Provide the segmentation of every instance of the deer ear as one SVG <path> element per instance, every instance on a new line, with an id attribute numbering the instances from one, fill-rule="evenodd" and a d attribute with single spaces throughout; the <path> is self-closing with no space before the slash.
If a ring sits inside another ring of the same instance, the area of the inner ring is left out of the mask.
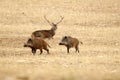
<path id="1" fill-rule="evenodd" d="M 58 24 L 52 23 L 52 24 L 55 28 L 57 25 Z"/>

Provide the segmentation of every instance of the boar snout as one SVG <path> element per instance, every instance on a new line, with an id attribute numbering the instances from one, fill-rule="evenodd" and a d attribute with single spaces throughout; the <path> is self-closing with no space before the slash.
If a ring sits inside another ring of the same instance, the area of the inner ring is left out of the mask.
<path id="1" fill-rule="evenodd" d="M 67 45 L 69 43 L 65 42 L 60 42 L 59 45 Z"/>
<path id="2" fill-rule="evenodd" d="M 64 45 L 61 43 L 59 43 L 59 45 Z"/>
<path id="3" fill-rule="evenodd" d="M 59 45 L 67 45 L 67 43 L 59 43 Z"/>
<path id="4" fill-rule="evenodd" d="M 28 44 L 24 43 L 24 47 L 27 47 L 27 45 Z"/>

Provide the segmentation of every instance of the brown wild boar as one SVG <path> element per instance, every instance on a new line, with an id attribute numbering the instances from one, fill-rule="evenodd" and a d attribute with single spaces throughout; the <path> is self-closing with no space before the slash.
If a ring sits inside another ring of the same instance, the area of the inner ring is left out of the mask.
<path id="1" fill-rule="evenodd" d="M 53 27 L 49 30 L 38 30 L 33 32 L 31 36 L 32 38 L 36 37 L 40 37 L 44 39 L 46 38 L 50 39 L 54 37 L 53 36 L 55 35 L 56 28 L 57 30 L 57 26 L 61 21 L 62 23 L 62 21 L 64 17 L 61 17 L 61 20 L 59 22 L 55 23 L 52 22 L 52 23 L 48 20 L 47 20 L 46 16 L 44 16 L 45 20 Z"/>
<path id="2" fill-rule="evenodd" d="M 51 47 L 47 44 L 49 43 L 46 43 L 43 39 L 39 38 L 35 38 L 33 39 L 29 38 L 28 40 L 24 45 L 24 47 L 30 47 L 32 51 L 33 55 L 35 55 L 37 49 L 41 50 L 40 51 L 40 53 L 41 55 L 43 51 L 42 50 L 42 49 L 46 50 L 49 55 L 49 48 L 48 50 L 47 46 Z"/>
<path id="3" fill-rule="evenodd" d="M 69 53 L 69 49 L 73 47 L 75 47 L 77 53 L 78 52 L 79 54 L 79 49 L 78 44 L 79 46 L 79 40 L 77 38 L 73 38 L 70 36 L 64 36 L 59 44 L 60 45 L 65 45 L 67 48 L 67 53 Z M 82 41 L 81 44 L 83 44 Z"/>

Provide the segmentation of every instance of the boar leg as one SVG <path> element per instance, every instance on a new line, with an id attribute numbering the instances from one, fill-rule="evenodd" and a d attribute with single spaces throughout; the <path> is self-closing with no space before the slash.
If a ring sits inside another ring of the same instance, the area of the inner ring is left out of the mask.
<path id="1" fill-rule="evenodd" d="M 46 49 L 47 53 L 48 55 L 49 53 L 49 49 Z"/>
<path id="2" fill-rule="evenodd" d="M 43 51 L 42 50 L 41 48 L 40 50 L 40 55 L 41 55 Z"/>
<path id="3" fill-rule="evenodd" d="M 77 45 L 75 48 L 77 53 L 77 50 L 79 54 L 79 49 Z"/>
<path id="4" fill-rule="evenodd" d="M 47 54 L 49 54 L 49 49 L 45 48 L 43 49 L 47 51 Z"/>
<path id="5" fill-rule="evenodd" d="M 69 46 L 67 46 L 67 53 L 69 53 Z"/>
<path id="6" fill-rule="evenodd" d="M 32 50 L 33 55 L 35 55 L 36 51 L 35 47 L 34 49 L 33 47 Z"/>

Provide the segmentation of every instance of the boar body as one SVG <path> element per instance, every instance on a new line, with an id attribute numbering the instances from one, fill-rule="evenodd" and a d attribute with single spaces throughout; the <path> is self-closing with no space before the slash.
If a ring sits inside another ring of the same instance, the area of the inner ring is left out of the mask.
<path id="1" fill-rule="evenodd" d="M 64 36 L 59 44 L 60 45 L 65 45 L 67 48 L 67 53 L 69 53 L 69 49 L 71 48 L 75 48 L 77 50 L 75 51 L 79 53 L 79 46 L 78 48 L 79 44 L 79 40 L 77 38 L 73 38 L 70 36 Z M 82 42 L 81 41 L 81 43 L 82 43 Z"/>
<path id="2" fill-rule="evenodd" d="M 42 54 L 43 50 L 42 49 L 46 50 L 49 55 L 49 49 L 47 48 L 48 46 L 51 47 L 47 44 L 49 43 L 46 43 L 43 39 L 39 38 L 35 38 L 33 39 L 29 38 L 27 42 L 27 43 L 24 44 L 24 47 L 30 47 L 32 50 L 33 55 L 35 55 L 37 49 L 41 50 L 40 51 L 40 54 Z"/>

